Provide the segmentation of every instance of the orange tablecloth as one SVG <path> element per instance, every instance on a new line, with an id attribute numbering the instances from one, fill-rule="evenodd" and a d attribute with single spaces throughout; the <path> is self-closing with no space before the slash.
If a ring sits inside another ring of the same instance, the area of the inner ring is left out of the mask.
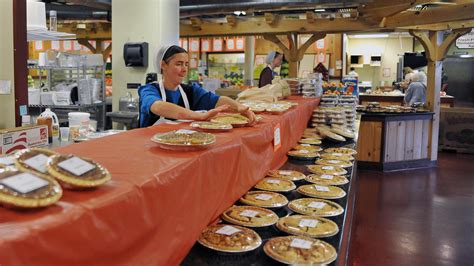
<path id="1" fill-rule="evenodd" d="M 103 187 L 90 191 L 65 191 L 62 200 L 55 205 L 41 210 L 29 211 L 16 211 L 0 208 L 0 265 L 34 264 L 41 265 L 176 265 L 183 259 L 198 237 L 202 229 L 217 218 L 227 208 L 264 176 L 267 171 L 278 167 L 286 161 L 286 151 L 297 143 L 318 101 L 292 97 L 300 105 L 281 115 L 264 115 L 264 120 L 254 127 L 234 129 L 230 132 L 217 134 L 217 142 L 204 151 L 176 152 L 160 149 L 149 139 L 156 133 L 184 127 L 188 124 L 172 125 L 163 125 L 129 131 L 117 135 L 68 146 L 58 149 L 62 153 L 70 153 L 91 158 L 108 168 L 114 178 Z M 276 124 L 281 124 L 282 147 L 275 153 L 273 149 L 273 131 Z"/>

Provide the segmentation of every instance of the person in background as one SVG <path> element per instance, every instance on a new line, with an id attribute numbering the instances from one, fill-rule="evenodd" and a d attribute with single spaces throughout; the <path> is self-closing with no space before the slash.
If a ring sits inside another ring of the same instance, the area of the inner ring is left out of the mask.
<path id="1" fill-rule="evenodd" d="M 412 77 L 411 76 L 411 81 L 405 94 L 404 101 L 407 106 L 411 106 L 415 103 L 420 102 L 424 104 L 426 101 L 426 88 L 427 90 L 426 84 L 427 78 L 425 73 L 420 71 L 421 72 L 414 73 Z"/>
<path id="2" fill-rule="evenodd" d="M 187 74 L 189 61 L 186 50 L 175 45 L 161 47 L 155 59 L 155 67 L 158 73 L 162 73 L 162 80 L 141 86 L 138 91 L 139 95 L 140 117 L 140 127 L 146 127 L 166 122 L 170 120 L 178 119 L 185 120 L 208 120 L 223 111 L 239 112 L 249 118 L 251 125 L 255 123 L 256 117 L 254 113 L 247 107 L 225 96 L 219 96 L 211 92 L 205 90 L 197 84 L 189 85 L 182 84 L 184 78 Z M 205 110 L 205 112 L 194 112 L 200 110 Z"/>
<path id="3" fill-rule="evenodd" d="M 358 78 L 359 76 L 357 72 L 356 72 L 354 67 L 351 67 L 350 70 L 351 71 L 347 74 L 350 76 Z"/>
<path id="4" fill-rule="evenodd" d="M 271 51 L 267 56 L 266 60 L 267 66 L 262 71 L 260 75 L 258 87 L 262 87 L 268 84 L 271 84 L 274 77 L 274 76 L 278 74 L 274 72 L 273 69 L 277 67 L 281 66 L 282 60 L 284 55 L 280 53 L 275 51 Z"/>
<path id="5" fill-rule="evenodd" d="M 408 67 L 404 67 L 403 70 L 404 80 L 400 83 L 400 87 L 405 91 L 406 91 L 409 85 L 412 80 L 413 75 L 416 73 L 412 68 Z"/>

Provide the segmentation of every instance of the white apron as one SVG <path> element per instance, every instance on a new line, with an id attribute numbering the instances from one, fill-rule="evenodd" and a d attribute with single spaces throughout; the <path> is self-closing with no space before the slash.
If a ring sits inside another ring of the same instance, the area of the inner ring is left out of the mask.
<path id="1" fill-rule="evenodd" d="M 182 85 L 178 85 L 178 89 L 183 99 L 184 104 L 186 109 L 190 110 L 190 107 L 188 99 L 186 94 L 181 86 Z M 165 89 L 162 81 L 159 82 L 159 87 L 161 95 L 162 101 L 165 102 L 167 101 Z M 161 123 L 171 122 L 171 120 L 169 120 L 162 116 L 160 116 L 160 117 L 154 124 L 154 125 L 163 124 Z"/>

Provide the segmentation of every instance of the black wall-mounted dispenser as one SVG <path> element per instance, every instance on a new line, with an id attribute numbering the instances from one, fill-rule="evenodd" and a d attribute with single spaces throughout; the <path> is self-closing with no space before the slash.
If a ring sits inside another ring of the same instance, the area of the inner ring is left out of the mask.
<path id="1" fill-rule="evenodd" d="M 124 60 L 127 67 L 147 67 L 148 65 L 148 43 L 146 42 L 143 42 L 139 43 L 126 43 L 124 44 L 123 53 Z"/>

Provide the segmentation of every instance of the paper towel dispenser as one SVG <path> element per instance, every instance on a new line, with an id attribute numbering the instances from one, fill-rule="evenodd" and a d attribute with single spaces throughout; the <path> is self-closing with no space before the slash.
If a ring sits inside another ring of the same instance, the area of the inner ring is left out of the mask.
<path id="1" fill-rule="evenodd" d="M 143 42 L 139 43 L 125 43 L 124 46 L 123 53 L 125 64 L 128 67 L 147 67 L 148 65 L 148 43 L 146 42 Z"/>

